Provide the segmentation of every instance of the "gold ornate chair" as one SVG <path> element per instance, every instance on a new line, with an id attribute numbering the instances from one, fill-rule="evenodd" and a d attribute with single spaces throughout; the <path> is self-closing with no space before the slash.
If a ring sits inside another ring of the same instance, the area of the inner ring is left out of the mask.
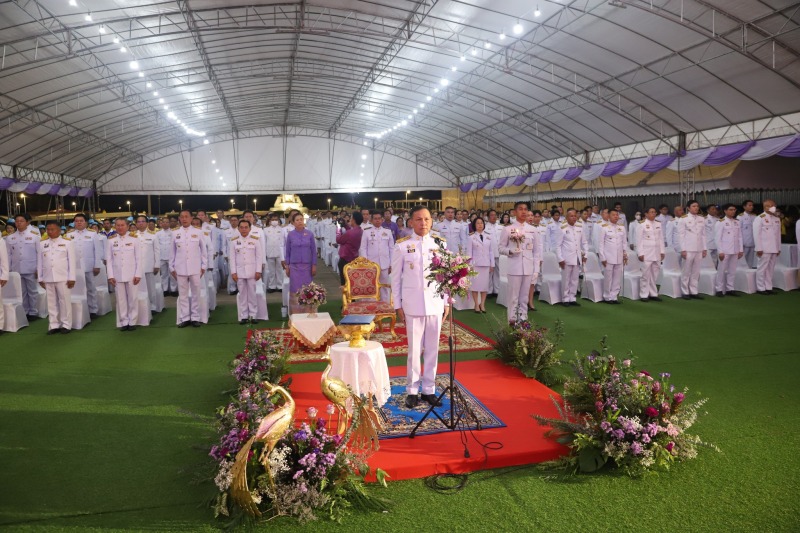
<path id="1" fill-rule="evenodd" d="M 362 257 L 358 257 L 344 266 L 345 285 L 342 289 L 343 293 L 343 315 L 375 315 L 376 325 L 385 319 L 390 319 L 390 332 L 393 338 L 397 337 L 394 330 L 396 319 L 396 313 L 393 306 L 391 294 L 389 303 L 380 300 L 380 289 L 391 285 L 380 283 L 380 265 Z"/>

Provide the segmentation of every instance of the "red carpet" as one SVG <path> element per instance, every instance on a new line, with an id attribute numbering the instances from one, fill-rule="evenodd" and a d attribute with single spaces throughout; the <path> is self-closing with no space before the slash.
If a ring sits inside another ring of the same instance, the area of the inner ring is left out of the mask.
<path id="1" fill-rule="evenodd" d="M 413 439 L 401 438 L 381 440 L 381 448 L 369 461 L 373 468 L 382 468 L 395 480 L 420 478 L 439 473 L 462 473 L 479 470 L 536 463 L 554 459 L 568 450 L 544 436 L 546 429 L 535 422 L 530 415 L 537 414 L 555 417 L 559 416 L 549 397 L 555 393 L 537 381 L 526 378 L 518 371 L 495 360 L 458 362 L 456 378 L 508 426 L 472 432 L 483 443 L 494 441 L 502 443 L 501 450 L 488 450 L 488 461 L 481 447 L 467 434 L 470 459 L 465 458 L 458 431 L 419 436 Z M 322 412 L 328 402 L 321 394 L 319 386 L 320 372 L 292 374 L 291 392 L 297 406 L 296 415 L 298 419 L 304 418 L 306 409 L 312 405 Z M 388 368 L 391 376 L 404 375 L 406 370 L 404 366 Z M 448 364 L 440 364 L 437 372 L 446 373 L 450 369 Z"/>

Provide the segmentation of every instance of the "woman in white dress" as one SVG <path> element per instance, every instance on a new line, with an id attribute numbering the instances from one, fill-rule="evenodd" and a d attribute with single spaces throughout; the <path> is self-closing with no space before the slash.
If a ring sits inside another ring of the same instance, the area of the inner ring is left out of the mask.
<path id="1" fill-rule="evenodd" d="M 473 297 L 475 313 L 485 313 L 485 303 L 490 281 L 495 265 L 495 259 L 492 250 L 491 236 L 484 232 L 486 222 L 479 216 L 473 221 L 472 226 L 473 231 L 467 239 L 466 254 L 472 258 L 472 264 L 478 275 L 472 278 L 471 291 Z"/>

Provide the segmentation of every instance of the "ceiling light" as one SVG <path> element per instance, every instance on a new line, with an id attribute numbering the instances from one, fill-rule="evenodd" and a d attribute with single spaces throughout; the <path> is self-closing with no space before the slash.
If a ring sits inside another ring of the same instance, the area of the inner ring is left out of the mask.
<path id="1" fill-rule="evenodd" d="M 170 118 L 174 118 L 173 119 L 177 118 L 175 114 L 173 113 L 175 112 L 170 112 L 166 115 Z"/>
<path id="2" fill-rule="evenodd" d="M 135 70 L 139 68 L 138 62 L 134 60 L 129 63 L 129 66 L 130 68 Z"/>
<path id="3" fill-rule="evenodd" d="M 461 60 L 462 62 L 466 60 L 466 58 L 463 54 L 460 58 L 460 62 Z"/>
<path id="4" fill-rule="evenodd" d="M 440 81 L 440 83 L 441 85 L 446 87 L 449 83 L 449 80 L 445 79 L 447 78 L 442 78 Z"/>
<path id="5" fill-rule="evenodd" d="M 215 169 L 215 172 L 218 173 L 219 173 L 219 169 Z"/>
<path id="6" fill-rule="evenodd" d="M 120 47 L 119 51 L 122 53 L 126 53 L 127 51 L 126 47 L 125 46 L 121 46 L 123 47 Z"/>
<path id="7" fill-rule="evenodd" d="M 88 13 L 85 17 L 85 21 L 90 22 L 92 21 L 92 18 L 91 13 Z"/>
<path id="8" fill-rule="evenodd" d="M 366 154 L 362 154 L 361 157 L 362 160 L 366 160 L 367 156 Z"/>
<path id="9" fill-rule="evenodd" d="M 408 115 L 407 117 L 408 119 L 412 119 L 412 115 Z"/>
<path id="10" fill-rule="evenodd" d="M 397 128 L 397 126 L 395 126 L 391 129 L 396 130 Z"/>
<path id="11" fill-rule="evenodd" d="M 365 168 L 365 165 L 363 164 L 362 163 L 361 168 Z"/>
<path id="12" fill-rule="evenodd" d="M 360 173 L 360 177 L 363 177 L 364 175 L 364 173 Z"/>
<path id="13" fill-rule="evenodd" d="M 415 108 L 413 111 L 413 114 L 417 114 L 418 112 L 417 108 L 416 110 Z"/>
<path id="14" fill-rule="evenodd" d="M 105 27 L 104 25 L 100 25 L 98 29 L 99 33 L 101 34 L 105 34 L 106 32 Z"/>
<path id="15" fill-rule="evenodd" d="M 213 159 L 211 163 L 214 164 L 217 162 L 214 160 Z"/>
<path id="16" fill-rule="evenodd" d="M 523 31 L 523 27 L 519 22 L 513 26 L 513 33 L 516 35 L 518 35 L 522 33 Z"/>
<path id="17" fill-rule="evenodd" d="M 419 106 L 420 108 L 424 108 L 425 106 L 425 104 L 424 103 L 420 103 Z"/>
<path id="18" fill-rule="evenodd" d="M 401 123 L 402 126 L 406 126 L 408 124 L 407 120 L 403 120 Z"/>
<path id="19" fill-rule="evenodd" d="M 143 72 L 139 72 L 138 75 L 138 77 L 143 78 L 145 76 Z"/>
<path id="20" fill-rule="evenodd" d="M 537 5 L 537 7 L 534 12 L 534 16 L 537 17 L 541 16 L 541 12 Z"/>
<path id="21" fill-rule="evenodd" d="M 476 56 L 477 54 L 477 49 L 473 48 L 472 48 L 470 52 L 472 54 L 470 55 Z"/>
<path id="22" fill-rule="evenodd" d="M 118 37 L 114 37 L 113 39 L 113 43 L 115 44 L 119 44 L 119 42 L 120 42 Z"/>
<path id="23" fill-rule="evenodd" d="M 159 98 L 158 102 L 161 104 L 165 103 L 163 98 Z M 156 93 L 153 94 L 156 95 L 157 95 L 157 91 Z"/>
<path id="24" fill-rule="evenodd" d="M 69 0 L 69 4 L 70 6 L 77 7 L 77 1 L 75 0 Z"/>
<path id="25" fill-rule="evenodd" d="M 163 108 L 164 110 L 168 110 L 169 109 L 168 105 L 164 105 Z"/>
<path id="26" fill-rule="evenodd" d="M 426 99 L 427 101 L 431 101 L 432 99 L 432 97 L 431 96 L 427 96 Z"/>
<path id="27" fill-rule="evenodd" d="M 147 82 L 146 84 L 146 88 L 150 88 L 152 87 L 152 83 L 151 82 Z"/>
<path id="28" fill-rule="evenodd" d="M 439 89 L 438 88 L 434 88 L 434 93 L 438 93 L 439 91 Z"/>
<path id="29" fill-rule="evenodd" d="M 367 141 L 364 141 L 363 144 L 365 146 L 368 144 Z"/>
<path id="30" fill-rule="evenodd" d="M 456 66 L 452 66 L 451 69 L 452 73 L 453 72 L 457 71 L 457 67 Z"/>
<path id="31" fill-rule="evenodd" d="M 502 31 L 499 35 L 499 40 L 504 40 L 506 38 L 506 34 L 503 32 Z"/>
<path id="32" fill-rule="evenodd" d="M 484 48 L 489 49 L 490 49 L 491 45 L 491 43 L 487 41 L 484 44 Z"/>
<path id="33" fill-rule="evenodd" d="M 203 137 L 207 136 L 206 135 L 206 132 L 202 131 L 204 132 L 199 132 L 199 135 Z"/>

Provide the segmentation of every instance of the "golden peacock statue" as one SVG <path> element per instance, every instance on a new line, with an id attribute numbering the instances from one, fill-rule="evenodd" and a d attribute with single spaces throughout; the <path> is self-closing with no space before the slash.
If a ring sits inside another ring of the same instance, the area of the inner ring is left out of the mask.
<path id="1" fill-rule="evenodd" d="M 265 468 L 268 477 L 270 475 L 269 462 L 269 456 L 278 442 L 292 426 L 294 420 L 295 402 L 286 390 L 282 387 L 265 382 L 262 384 L 270 395 L 277 394 L 283 398 L 283 404 L 277 407 L 262 419 L 257 430 L 236 455 L 234 465 L 231 470 L 232 480 L 230 487 L 230 495 L 249 515 L 261 517 L 261 513 L 253 499 L 248 486 L 247 475 L 247 464 L 252 445 L 256 442 L 264 442 L 264 448 L 259 459 Z M 274 480 L 270 477 L 270 481 L 274 488 Z"/>
<path id="2" fill-rule="evenodd" d="M 349 439 L 353 447 L 360 449 L 366 453 L 373 453 L 379 449 L 378 433 L 383 427 L 378 413 L 375 411 L 371 397 L 366 402 L 345 383 L 341 379 L 329 376 L 332 366 L 328 356 L 328 365 L 321 375 L 321 389 L 324 396 L 337 408 L 339 415 L 338 419 L 337 434 L 345 434 L 345 442 Z M 348 410 L 348 400 L 352 408 L 352 415 Z"/>

